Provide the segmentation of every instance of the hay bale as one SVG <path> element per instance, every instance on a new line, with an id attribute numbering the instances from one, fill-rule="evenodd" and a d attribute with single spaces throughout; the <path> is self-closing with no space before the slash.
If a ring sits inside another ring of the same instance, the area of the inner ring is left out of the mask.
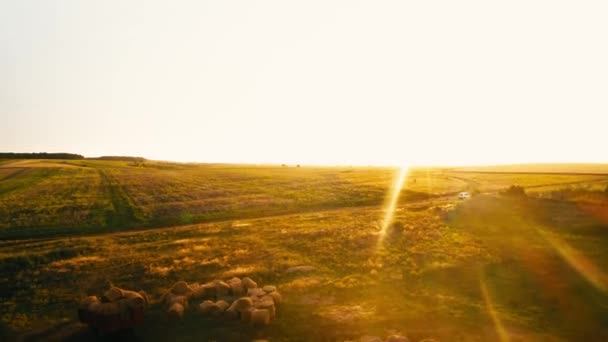
<path id="1" fill-rule="evenodd" d="M 251 316 L 250 319 L 252 324 L 256 326 L 265 326 L 269 325 L 270 321 L 270 312 L 266 309 L 255 309 L 251 312 Z"/>
<path id="2" fill-rule="evenodd" d="M 274 301 L 272 297 L 268 295 L 266 295 L 255 302 L 255 307 L 259 309 L 266 309 L 269 311 L 270 315 L 270 319 L 272 320 L 274 319 L 276 315 L 276 311 Z"/>
<path id="3" fill-rule="evenodd" d="M 181 305 L 185 308 L 187 308 L 189 303 L 188 302 L 188 297 L 184 295 L 177 295 L 170 293 L 167 294 L 165 303 L 166 307 L 170 307 L 177 303 Z"/>
<path id="4" fill-rule="evenodd" d="M 262 288 L 266 293 L 271 293 L 275 291 L 276 291 L 276 287 L 272 285 L 267 285 Z"/>
<path id="5" fill-rule="evenodd" d="M 256 301 L 255 308 L 258 309 L 264 309 L 268 310 L 270 319 L 271 321 L 275 319 L 276 315 L 276 309 L 273 301 L 271 300 L 261 300 L 257 302 Z"/>
<path id="6" fill-rule="evenodd" d="M 185 281 L 180 281 L 176 283 L 175 283 L 171 289 L 171 293 L 178 295 L 189 295 L 192 291 L 191 289 Z"/>
<path id="7" fill-rule="evenodd" d="M 118 301 L 115 303 L 119 306 L 120 314 L 120 319 L 124 321 L 128 320 L 131 316 L 131 310 L 129 306 L 129 304 L 126 298 L 123 298 Z"/>
<path id="8" fill-rule="evenodd" d="M 242 280 L 242 284 L 244 288 L 248 290 L 249 289 L 255 288 L 257 287 L 257 283 L 250 278 L 248 277 L 244 277 Z"/>
<path id="9" fill-rule="evenodd" d="M 235 296 L 242 296 L 244 293 L 244 287 L 241 279 L 234 277 L 226 282 L 231 288 L 231 293 Z"/>
<path id="10" fill-rule="evenodd" d="M 256 309 L 254 308 L 249 308 L 240 312 L 241 322 L 245 323 L 249 323 L 251 322 L 251 318 L 252 312 Z"/>
<path id="11" fill-rule="evenodd" d="M 387 342 L 409 342 L 409 340 L 407 337 L 400 335 L 392 335 L 387 337 Z"/>
<path id="12" fill-rule="evenodd" d="M 216 284 L 214 283 L 207 283 L 203 285 L 202 284 L 203 291 L 202 289 L 203 297 L 204 298 L 212 298 L 216 297 L 217 292 L 216 289 Z"/>
<path id="13" fill-rule="evenodd" d="M 214 306 L 214 302 L 209 300 L 206 300 L 201 303 L 200 303 L 198 307 L 198 311 L 202 314 L 207 314 L 212 310 L 210 309 Z"/>
<path id="14" fill-rule="evenodd" d="M 100 302 L 93 302 L 95 303 L 91 303 L 88 307 L 88 310 L 89 312 L 94 314 L 98 312 L 100 308 L 102 303 Z"/>
<path id="15" fill-rule="evenodd" d="M 268 294 L 273 300 L 273 301 L 277 307 L 278 306 L 280 305 L 282 301 L 282 297 L 278 291 L 274 291 Z"/>
<path id="16" fill-rule="evenodd" d="M 231 286 L 226 283 L 222 281 L 217 281 L 215 282 L 216 290 L 216 295 L 218 298 L 223 297 L 225 297 L 229 295 L 231 291 Z"/>
<path id="17" fill-rule="evenodd" d="M 84 298 L 79 302 L 78 311 L 79 320 L 83 323 L 89 323 L 93 321 L 94 317 L 94 313 L 100 305 L 100 301 L 98 297 L 94 296 L 89 296 Z"/>
<path id="18" fill-rule="evenodd" d="M 247 297 L 243 297 L 234 301 L 233 304 L 237 311 L 241 312 L 247 310 L 253 306 L 253 301 L 251 298 Z"/>
<path id="19" fill-rule="evenodd" d="M 91 304 L 100 302 L 99 298 L 96 296 L 88 296 L 81 299 L 81 301 L 79 303 L 79 309 L 84 309 L 88 310 Z"/>
<path id="20" fill-rule="evenodd" d="M 220 300 L 215 303 L 215 304 L 223 311 L 227 310 L 230 306 L 231 305 L 227 302 L 223 300 Z"/>
<path id="21" fill-rule="evenodd" d="M 134 309 L 144 309 L 147 303 L 146 299 L 139 293 L 134 291 L 131 291 L 123 290 L 124 297 L 123 299 L 127 304 L 128 307 Z"/>
<path id="22" fill-rule="evenodd" d="M 274 305 L 274 301 L 272 297 L 268 295 L 265 295 L 265 296 L 258 298 L 257 302 L 256 300 L 256 305 Z"/>
<path id="23" fill-rule="evenodd" d="M 235 320 L 239 318 L 239 313 L 236 309 L 231 306 L 224 312 L 223 317 L 224 319 L 229 320 Z"/>
<path id="24" fill-rule="evenodd" d="M 265 295 L 266 295 L 266 293 L 263 289 L 259 288 L 249 288 L 247 291 L 247 295 L 250 297 L 261 297 Z"/>
<path id="25" fill-rule="evenodd" d="M 100 303 L 97 309 L 96 308 L 96 313 L 103 316 L 107 316 L 116 315 L 120 314 L 120 308 L 118 304 L 114 302 L 107 302 L 103 303 Z"/>
<path id="26" fill-rule="evenodd" d="M 190 284 L 189 286 L 192 292 L 190 293 L 190 297 L 193 298 L 197 299 L 205 297 L 204 296 L 204 290 L 202 285 L 198 283 L 192 283 L 194 284 Z"/>
<path id="27" fill-rule="evenodd" d="M 183 318 L 185 307 L 181 304 L 176 302 L 171 305 L 167 311 L 167 316 L 172 319 L 179 319 Z"/>
<path id="28" fill-rule="evenodd" d="M 149 303 L 149 298 L 146 292 L 142 290 L 138 291 L 138 292 L 142 297 L 143 299 L 144 297 L 145 303 L 147 306 Z"/>
<path id="29" fill-rule="evenodd" d="M 221 315 L 222 315 L 223 311 L 220 306 L 219 307 L 216 303 L 212 303 L 212 304 L 209 308 L 207 314 L 211 316 L 218 317 Z"/>
<path id="30" fill-rule="evenodd" d="M 110 302 L 114 302 L 118 300 L 123 297 L 123 290 L 117 287 L 112 287 L 108 290 L 104 294 L 105 299 Z"/>

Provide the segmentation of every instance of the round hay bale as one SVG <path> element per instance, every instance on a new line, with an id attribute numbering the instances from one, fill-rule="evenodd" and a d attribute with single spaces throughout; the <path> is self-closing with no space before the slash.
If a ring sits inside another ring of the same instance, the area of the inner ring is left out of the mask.
<path id="1" fill-rule="evenodd" d="M 282 297 L 280 293 L 278 291 L 274 291 L 268 294 L 273 300 L 276 306 L 280 305 L 282 301 Z"/>
<path id="2" fill-rule="evenodd" d="M 241 279 L 237 277 L 234 277 L 225 282 L 229 284 L 233 282 L 242 282 L 242 280 Z"/>
<path id="3" fill-rule="evenodd" d="M 215 304 L 223 311 L 227 310 L 230 306 L 231 305 L 227 302 L 223 300 L 220 300 L 215 303 Z"/>
<path id="4" fill-rule="evenodd" d="M 212 298 L 216 297 L 217 292 L 216 289 L 216 284 L 214 283 L 207 283 L 202 286 L 203 290 L 202 289 L 203 294 L 203 298 Z"/>
<path id="5" fill-rule="evenodd" d="M 88 311 L 94 314 L 97 313 L 100 309 L 102 303 L 100 302 L 94 302 L 89 305 L 87 309 Z"/>
<path id="6" fill-rule="evenodd" d="M 271 293 L 275 291 L 276 291 L 276 287 L 272 285 L 267 285 L 262 288 L 266 293 Z"/>
<path id="7" fill-rule="evenodd" d="M 181 304 L 176 302 L 171 305 L 167 312 L 167 316 L 171 319 L 179 319 L 183 318 L 185 307 Z"/>
<path id="8" fill-rule="evenodd" d="M 208 314 L 213 306 L 214 306 L 214 302 L 209 300 L 206 300 L 201 303 L 200 303 L 198 307 L 198 311 L 202 314 Z"/>
<path id="9" fill-rule="evenodd" d="M 146 292 L 142 290 L 138 291 L 138 292 L 142 297 L 143 299 L 144 297 L 145 303 L 147 306 L 149 302 L 149 298 Z"/>
<path id="10" fill-rule="evenodd" d="M 276 311 L 274 303 L 272 300 L 260 300 L 255 304 L 256 309 L 264 309 L 268 310 L 269 314 L 270 320 L 274 320 L 276 316 Z"/>
<path id="11" fill-rule="evenodd" d="M 120 316 L 121 320 L 125 321 L 129 319 L 131 316 L 131 310 L 129 306 L 129 304 L 126 298 L 123 298 L 116 302 L 118 304 L 120 312 Z"/>
<path id="12" fill-rule="evenodd" d="M 192 283 L 194 284 L 190 284 L 189 286 L 191 290 L 190 297 L 197 299 L 202 298 L 203 298 L 204 294 L 204 290 L 202 285 L 198 283 Z"/>
<path id="13" fill-rule="evenodd" d="M 247 308 L 249 309 L 244 309 L 244 310 L 240 312 L 241 322 L 246 323 L 247 323 L 251 322 L 251 318 L 252 312 L 256 309 L 252 308 Z"/>
<path id="14" fill-rule="evenodd" d="M 231 279 L 226 282 L 231 288 L 231 293 L 235 296 L 242 296 L 244 293 L 244 287 L 241 279 L 235 277 Z"/>
<path id="15" fill-rule="evenodd" d="M 407 337 L 400 335 L 392 335 L 387 337 L 387 342 L 409 342 L 409 340 Z"/>
<path id="16" fill-rule="evenodd" d="M 89 296 L 82 298 L 79 304 L 79 309 L 87 309 L 89 308 L 91 304 L 100 302 L 99 298 L 96 296 Z"/>
<path id="17" fill-rule="evenodd" d="M 239 318 L 239 312 L 231 306 L 224 312 L 223 317 L 224 319 L 229 320 L 235 320 Z"/>
<path id="18" fill-rule="evenodd" d="M 178 295 L 170 294 L 167 299 L 166 305 L 167 307 L 171 307 L 172 305 L 177 303 L 181 305 L 185 308 L 189 307 L 188 306 L 188 297 L 183 295 Z"/>
<path id="19" fill-rule="evenodd" d="M 251 313 L 251 317 L 250 319 L 252 324 L 256 326 L 265 326 L 269 325 L 270 321 L 270 312 L 266 309 L 254 309 Z"/>
<path id="20" fill-rule="evenodd" d="M 180 281 L 176 283 L 175 283 L 171 289 L 171 293 L 178 295 L 187 295 L 191 293 L 192 291 L 188 285 L 185 281 Z"/>
<path id="21" fill-rule="evenodd" d="M 217 303 L 212 303 L 212 304 L 209 308 L 207 314 L 211 316 L 218 317 L 222 315 L 223 311 L 220 306 L 217 305 Z"/>
<path id="22" fill-rule="evenodd" d="M 108 301 L 113 302 L 114 302 L 123 297 L 123 290 L 119 288 L 115 287 L 111 287 L 109 290 L 104 293 L 104 296 Z"/>
<path id="23" fill-rule="evenodd" d="M 241 312 L 250 308 L 253 306 L 253 300 L 249 297 L 242 297 L 233 302 L 233 305 L 237 311 Z"/>
<path id="24" fill-rule="evenodd" d="M 266 295 L 264 296 L 259 298 L 256 302 L 256 307 L 260 305 L 274 305 L 274 301 L 272 297 L 268 295 Z"/>
<path id="25" fill-rule="evenodd" d="M 218 298 L 223 297 L 225 297 L 229 295 L 231 291 L 231 286 L 226 283 L 222 281 L 218 281 L 215 283 L 216 287 L 216 295 Z"/>
<path id="26" fill-rule="evenodd" d="M 106 302 L 104 303 L 100 303 L 100 304 L 96 311 L 97 314 L 104 316 L 118 315 L 120 312 L 120 308 L 118 304 L 114 302 Z"/>
<path id="27" fill-rule="evenodd" d="M 261 297 L 265 295 L 266 295 L 266 293 L 263 289 L 259 288 L 249 288 L 247 291 L 247 295 L 250 297 Z"/>
<path id="28" fill-rule="evenodd" d="M 255 288 L 257 287 L 257 283 L 250 278 L 249 277 L 245 277 L 243 278 L 242 279 L 242 284 L 244 288 L 248 290 L 248 289 Z"/>
<path id="29" fill-rule="evenodd" d="M 123 291 L 124 295 L 124 299 L 126 302 L 129 308 L 136 309 L 141 309 L 145 308 L 146 304 L 146 300 L 145 299 L 140 293 L 132 291 Z"/>

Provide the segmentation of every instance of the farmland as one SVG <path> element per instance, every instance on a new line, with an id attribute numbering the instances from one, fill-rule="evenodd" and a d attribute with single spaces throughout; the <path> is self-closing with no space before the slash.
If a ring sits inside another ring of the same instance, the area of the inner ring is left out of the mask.
<path id="1" fill-rule="evenodd" d="M 263 337 L 273 341 L 355 340 L 364 335 L 385 336 L 393 331 L 405 334 L 414 342 L 431 337 L 441 341 L 495 341 L 505 334 L 513 341 L 600 341 L 608 339 L 608 197 L 604 191 L 608 182 L 603 166 L 594 166 L 595 173 L 577 172 L 578 165 L 557 173 L 515 172 L 422 167 L 409 172 L 394 215 L 395 232 L 379 238 L 385 202 L 397 171 L 390 168 L 218 165 L 82 160 L 8 161 L 0 164 L 0 336 L 13 337 L 33 331 L 44 339 L 62 338 L 87 339 L 93 337 L 74 322 L 77 300 L 86 294 L 99 293 L 110 284 L 149 292 L 152 300 L 145 325 L 134 330 L 141 340 L 201 340 L 240 341 Z M 179 322 L 167 322 L 157 301 L 174 281 L 201 282 L 247 275 L 265 284 L 275 284 L 286 298 L 273 325 L 261 330 L 189 316 Z M 500 191 L 514 184 L 525 187 L 528 197 L 501 196 Z M 470 200 L 459 201 L 455 195 L 462 190 L 474 193 Z M 286 272 L 290 267 L 309 265 L 307 272 Z"/>

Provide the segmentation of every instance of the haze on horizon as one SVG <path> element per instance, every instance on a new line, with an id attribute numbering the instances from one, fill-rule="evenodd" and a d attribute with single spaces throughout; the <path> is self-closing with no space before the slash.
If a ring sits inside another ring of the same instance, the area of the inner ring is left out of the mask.
<path id="1" fill-rule="evenodd" d="M 161 160 L 222 162 L 378 165 L 395 164 L 484 164 L 538 162 L 608 162 L 604 149 L 607 142 L 608 46 L 606 42 L 608 6 L 604 1 L 513 1 L 505 2 L 469 1 L 316 1 L 296 2 L 274 1 L 108 1 L 98 2 L 25 0 L 0 2 L 0 151 L 26 152 L 63 151 L 88 155 L 138 155 Z"/>

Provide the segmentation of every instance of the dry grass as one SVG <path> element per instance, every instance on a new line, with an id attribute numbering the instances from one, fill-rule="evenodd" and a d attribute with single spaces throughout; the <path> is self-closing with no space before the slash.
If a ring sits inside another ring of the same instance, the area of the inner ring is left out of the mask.
<path id="1" fill-rule="evenodd" d="M 468 201 L 459 201 L 450 197 L 436 197 L 411 203 L 404 196 L 394 217 L 404 229 L 378 242 L 380 225 L 385 212 L 377 205 L 308 212 L 187 225 L 170 228 L 100 235 L 0 241 L 0 311 L 4 329 L 20 331 L 47 326 L 64 318 L 75 319 L 76 300 L 82 295 L 98 293 L 109 284 L 148 292 L 154 300 L 145 326 L 135 332 L 145 340 L 245 340 L 264 337 L 274 341 L 303 340 L 351 340 L 367 334 L 385 336 L 392 331 L 406 332 L 413 341 L 432 336 L 443 341 L 497 340 L 492 317 L 498 317 L 512 340 L 576 340 L 592 331 L 590 340 L 608 338 L 608 297 L 596 283 L 588 281 L 604 278 L 580 274 L 581 270 L 608 271 L 608 210 L 596 203 L 593 209 L 585 202 L 479 195 Z M 166 322 L 156 302 L 167 287 L 176 281 L 200 282 L 249 275 L 260 283 L 277 285 L 286 300 L 277 319 L 270 328 L 259 331 L 193 318 L 172 326 Z M 346 170 L 328 169 L 246 169 L 252 174 L 242 175 L 243 169 L 234 169 L 175 166 L 160 171 L 176 173 L 174 183 L 184 171 L 218 176 L 227 187 L 250 189 L 276 183 L 276 189 L 260 190 L 267 194 L 291 188 L 301 197 L 313 183 L 310 198 L 329 193 L 337 199 L 347 198 L 358 191 L 342 193 L 347 185 L 333 186 L 333 177 Z M 450 193 L 473 185 L 493 187 L 490 176 L 454 181 L 437 169 L 435 176 L 446 180 L 445 187 L 434 191 Z M 391 172 L 362 169 L 344 173 L 354 182 L 371 183 L 357 189 L 377 186 Z M 533 175 L 524 181 L 528 187 L 552 181 L 554 186 L 573 181 L 597 182 L 595 178 L 565 179 Z M 123 168 L 125 189 L 139 184 L 137 179 L 128 181 L 129 165 L 111 164 Z M 422 175 L 413 173 L 408 180 L 408 186 L 421 183 Z M 498 176 L 495 183 L 501 185 L 514 179 Z M 291 172 L 302 172 L 293 185 Z M 44 181 L 56 182 L 52 173 Z M 153 187 L 140 193 L 155 193 Z M 230 192 L 240 201 L 239 192 Z M 95 162 L 100 168 L 108 163 Z"/>

